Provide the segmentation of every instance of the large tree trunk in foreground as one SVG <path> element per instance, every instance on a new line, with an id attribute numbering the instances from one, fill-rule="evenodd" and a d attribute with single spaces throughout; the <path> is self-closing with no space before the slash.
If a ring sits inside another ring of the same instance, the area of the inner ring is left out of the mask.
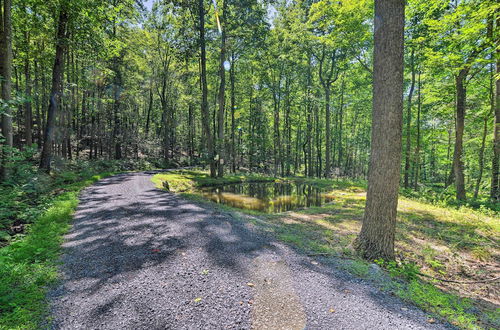
<path id="1" fill-rule="evenodd" d="M 66 28 L 68 17 L 66 5 L 63 4 L 60 9 L 57 33 L 56 46 L 56 54 L 53 68 L 52 83 L 49 104 L 46 125 L 44 135 L 44 139 L 39 168 L 50 173 L 50 169 L 52 154 L 52 145 L 54 141 L 54 132 L 56 120 L 56 116 L 58 105 L 58 98 L 61 91 L 64 68 L 64 54 L 66 46 Z"/>
<path id="2" fill-rule="evenodd" d="M 0 63 L 0 76 L 2 76 L 1 85 L 1 97 L 4 102 L 10 101 L 11 97 L 12 52 L 12 43 L 11 6 L 11 0 L 3 0 L 3 15 L 1 5 L 0 6 L 0 40 L 0 52 L 1 56 Z M 4 113 L 1 117 L 3 138 L 5 139 L 4 146 L 10 149 L 13 145 L 13 140 L 12 121 L 11 108 L 7 107 Z M 6 164 L 9 154 L 9 150 L 4 150 L 1 156 L 0 165 L 0 182 L 4 180 L 7 176 L 7 169 Z"/>
<path id="3" fill-rule="evenodd" d="M 356 248 L 363 257 L 371 260 L 381 258 L 389 260 L 394 258 L 394 243 L 399 181 L 400 176 L 403 102 L 403 41 L 405 0 L 375 0 L 374 58 L 373 107 L 370 166 L 368 178 L 368 187 L 366 204 L 362 228 L 356 242 Z"/>

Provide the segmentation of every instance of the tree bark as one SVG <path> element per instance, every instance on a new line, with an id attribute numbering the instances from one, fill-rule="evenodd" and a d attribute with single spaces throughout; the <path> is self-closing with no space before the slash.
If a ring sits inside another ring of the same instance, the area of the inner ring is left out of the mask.
<path id="1" fill-rule="evenodd" d="M 12 64 L 12 35 L 11 12 L 11 0 L 3 0 L 3 14 L 0 13 L 1 37 L 0 51 L 2 56 L 0 62 L 0 76 L 2 76 L 1 89 L 1 97 L 4 103 L 8 103 L 11 99 L 11 86 Z M 10 154 L 10 149 L 13 145 L 12 114 L 10 105 L 4 109 L 4 113 L 2 116 L 2 134 L 5 141 L 3 145 L 8 149 L 3 149 L 0 162 L 0 182 L 6 179 L 8 173 L 7 166 L 8 158 Z M 0 7 L 0 12 L 2 11 Z"/>
<path id="2" fill-rule="evenodd" d="M 61 91 L 62 80 L 64 71 L 64 55 L 66 48 L 68 14 L 67 11 L 67 4 L 63 2 L 60 8 L 58 23 L 56 43 L 56 51 L 53 69 L 51 90 L 47 118 L 44 135 L 44 140 L 39 168 L 47 172 L 50 172 L 52 155 L 52 145 L 54 141 L 54 134 L 57 110 L 58 106 L 59 98 Z"/>
<path id="3" fill-rule="evenodd" d="M 32 139 L 32 104 L 30 99 L 25 104 L 25 114 L 24 112 L 25 118 L 25 141 L 27 146 L 31 146 L 33 142 Z M 31 98 L 32 91 L 31 90 L 31 77 L 29 57 L 28 52 L 26 55 L 24 67 L 25 79 L 25 92 L 27 97 Z M 26 41 L 29 45 L 29 39 L 27 31 L 26 34 Z"/>
<path id="4" fill-rule="evenodd" d="M 218 150 L 217 165 L 217 177 L 223 177 L 224 173 L 225 152 L 224 129 L 225 105 L 225 69 L 224 64 L 226 56 L 226 27 L 225 20 L 227 8 L 227 0 L 223 0 L 222 12 L 221 21 L 220 23 L 222 27 L 221 36 L 221 41 L 219 69 L 219 76 L 220 82 L 218 94 L 218 102 L 219 110 L 218 108 L 217 145 Z"/>
<path id="5" fill-rule="evenodd" d="M 404 181 L 404 188 L 408 188 L 409 186 L 410 167 L 411 149 L 410 151 L 411 145 L 411 116 L 412 98 L 414 90 L 415 84 L 415 76 L 414 53 L 414 48 L 411 51 L 410 66 L 411 64 L 411 84 L 409 93 L 408 98 L 408 104 L 406 120 L 406 143 L 405 158 Z"/>
<path id="6" fill-rule="evenodd" d="M 336 81 L 338 77 L 338 72 L 339 71 L 335 72 L 336 66 L 336 50 L 334 50 L 328 58 L 330 59 L 330 65 L 324 73 L 323 71 L 327 49 L 323 46 L 321 57 L 318 58 L 319 64 L 319 79 L 324 91 L 325 103 L 325 140 L 326 145 L 325 154 L 325 161 L 324 176 L 329 178 L 331 170 L 331 158 L 332 154 L 331 149 L 331 145 L 332 141 L 331 136 L 331 116 L 330 99 L 331 87 L 332 83 Z M 321 163 L 321 159 L 321 158 L 317 160 Z"/>
<path id="7" fill-rule="evenodd" d="M 235 87 L 235 59 L 233 54 L 231 63 L 230 74 L 231 101 L 231 150 L 232 170 L 233 174 L 236 170 L 237 166 L 237 160 L 235 140 L 235 132 L 236 128 L 235 117 L 236 106 Z"/>
<path id="8" fill-rule="evenodd" d="M 331 145 L 332 141 L 331 136 L 331 121 L 330 98 L 330 89 L 328 86 L 325 90 L 325 140 L 326 145 L 325 156 L 325 160 L 324 177 L 329 177 L 331 174 Z"/>
<path id="9" fill-rule="evenodd" d="M 145 131 L 145 136 L 146 140 L 148 139 L 150 124 L 151 113 L 153 105 L 153 94 L 152 79 L 150 80 L 149 93 L 149 99 L 147 113 Z"/>
<path id="10" fill-rule="evenodd" d="M 463 139 L 465 119 L 466 93 L 465 81 L 468 73 L 468 68 L 460 70 L 459 74 L 455 77 L 456 87 L 456 118 L 455 141 L 453 168 L 455 180 L 456 192 L 456 196 L 457 200 L 466 200 L 464 171 L 464 166 L 462 157 L 463 149 Z"/>
<path id="11" fill-rule="evenodd" d="M 490 116 L 491 112 L 489 112 L 485 117 L 483 123 L 483 130 L 480 150 L 479 151 L 479 156 L 478 160 L 479 172 L 474 191 L 474 196 L 472 198 L 477 199 L 484 170 L 484 154 L 486 139 L 488 128 L 488 120 Z"/>
<path id="12" fill-rule="evenodd" d="M 500 49 L 497 48 L 496 53 L 497 60 L 496 63 L 496 68 L 497 78 L 495 83 L 496 87 L 495 106 L 494 136 L 493 147 L 492 169 L 492 173 L 491 188 L 490 197 L 492 201 L 500 201 L 500 78 L 498 78 L 498 75 L 500 75 Z M 496 21 L 497 29 L 500 25 L 500 16 Z"/>
<path id="13" fill-rule="evenodd" d="M 344 78 L 342 78 L 341 87 L 341 92 L 339 109 L 338 116 L 338 143 L 337 141 L 338 148 L 338 152 L 337 163 L 340 168 L 341 161 L 342 163 L 343 149 L 343 145 L 342 141 L 343 137 L 343 116 L 344 100 L 344 96 L 345 82 Z"/>
<path id="14" fill-rule="evenodd" d="M 381 258 L 389 260 L 394 259 L 394 242 L 399 182 L 400 176 L 403 100 L 403 41 L 405 0 L 375 0 L 374 55 L 373 105 L 371 143 L 370 166 L 368 178 L 368 187 L 366 204 L 362 228 L 355 245 L 362 256 L 370 260 Z"/>
<path id="15" fill-rule="evenodd" d="M 201 105 L 202 123 L 203 133 L 208 160 L 210 167 L 210 177 L 216 177 L 216 168 L 214 160 L 214 148 L 210 125 L 210 115 L 208 105 L 208 92 L 206 76 L 206 51 L 205 28 L 205 11 L 203 3 L 203 0 L 198 0 L 199 29 L 200 57 L 201 74 L 200 79 L 202 94 Z"/>
<path id="16" fill-rule="evenodd" d="M 421 73 L 419 70 L 418 79 L 418 84 L 417 107 L 417 118 L 416 123 L 417 135 L 416 140 L 415 159 L 415 163 L 414 180 L 413 184 L 414 186 L 414 190 L 417 191 L 418 189 L 418 184 L 420 176 L 420 159 L 421 139 L 421 135 L 420 131 L 421 123 Z"/>

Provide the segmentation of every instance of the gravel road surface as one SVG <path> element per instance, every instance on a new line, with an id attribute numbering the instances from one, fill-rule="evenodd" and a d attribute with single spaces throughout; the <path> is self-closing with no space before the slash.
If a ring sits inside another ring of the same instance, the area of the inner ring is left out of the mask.
<path id="1" fill-rule="evenodd" d="M 62 280 L 49 294 L 53 321 L 50 328 L 57 329 L 343 329 L 441 329 L 446 327 L 442 324 L 429 322 L 425 313 L 325 263 L 319 263 L 270 238 L 251 226 L 209 207 L 200 205 L 155 188 L 151 181 L 152 172 L 121 174 L 102 180 L 82 192 L 72 227 L 64 243 L 61 269 Z"/>

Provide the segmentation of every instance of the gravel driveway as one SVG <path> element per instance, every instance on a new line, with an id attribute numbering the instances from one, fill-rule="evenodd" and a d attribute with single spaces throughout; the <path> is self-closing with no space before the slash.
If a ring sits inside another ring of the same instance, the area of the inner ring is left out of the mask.
<path id="1" fill-rule="evenodd" d="M 80 204 L 76 212 L 72 228 L 66 237 L 61 267 L 62 281 L 49 293 L 52 309 L 52 329 L 333 329 L 432 329 L 445 328 L 441 323 L 430 324 L 423 312 L 331 266 L 319 263 L 260 233 L 249 225 L 218 212 L 157 189 L 150 181 L 152 172 L 121 174 L 102 180 L 82 192 Z"/>

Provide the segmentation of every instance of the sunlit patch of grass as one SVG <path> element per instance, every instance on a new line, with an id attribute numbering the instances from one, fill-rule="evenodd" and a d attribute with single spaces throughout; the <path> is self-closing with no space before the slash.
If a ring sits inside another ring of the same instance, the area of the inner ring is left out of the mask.
<path id="1" fill-rule="evenodd" d="M 284 242 L 293 244 L 300 248 L 303 248 L 303 238 L 300 236 L 296 234 L 288 233 L 281 233 L 283 234 L 279 234 L 278 237 L 280 240 Z"/>
<path id="2" fill-rule="evenodd" d="M 467 329 L 478 329 L 478 317 L 469 311 L 472 306 L 469 300 L 458 297 L 452 294 L 443 292 L 431 284 L 425 283 L 419 280 L 415 279 L 409 282 L 409 284 L 402 287 L 396 292 L 398 296 L 411 302 L 424 309 L 440 316 L 449 321 L 456 326 Z"/>
<path id="3" fill-rule="evenodd" d="M 473 248 L 471 253 L 474 258 L 480 261 L 490 261 L 492 258 L 491 252 L 489 252 L 486 248 L 478 246 L 480 247 L 477 247 Z"/>

